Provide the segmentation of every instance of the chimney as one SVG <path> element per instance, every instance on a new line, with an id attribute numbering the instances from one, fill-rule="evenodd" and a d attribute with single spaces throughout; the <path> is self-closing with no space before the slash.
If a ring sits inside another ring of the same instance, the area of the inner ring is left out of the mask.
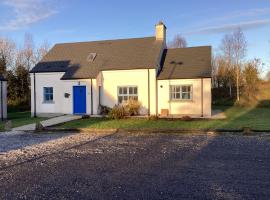
<path id="1" fill-rule="evenodd" d="M 161 21 L 155 26 L 156 28 L 156 40 L 161 40 L 165 42 L 166 44 L 166 27 L 162 21 Z"/>

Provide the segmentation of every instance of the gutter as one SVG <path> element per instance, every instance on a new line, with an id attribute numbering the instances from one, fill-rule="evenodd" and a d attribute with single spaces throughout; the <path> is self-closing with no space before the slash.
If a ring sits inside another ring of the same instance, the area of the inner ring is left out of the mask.
<path id="1" fill-rule="evenodd" d="M 204 101 L 203 94 L 204 96 L 203 91 L 204 83 L 203 82 L 203 78 L 201 78 L 201 117 L 205 116 L 204 115 L 204 108 L 203 107 Z"/>
<path id="2" fill-rule="evenodd" d="M 36 114 L 36 74 L 34 73 L 33 72 L 34 76 L 34 117 L 36 118 L 37 117 Z"/>
<path id="3" fill-rule="evenodd" d="M 148 116 L 150 116 L 150 77 L 149 68 L 148 71 Z"/>
<path id="4" fill-rule="evenodd" d="M 91 80 L 91 115 L 93 115 L 93 92 L 92 79 Z"/>

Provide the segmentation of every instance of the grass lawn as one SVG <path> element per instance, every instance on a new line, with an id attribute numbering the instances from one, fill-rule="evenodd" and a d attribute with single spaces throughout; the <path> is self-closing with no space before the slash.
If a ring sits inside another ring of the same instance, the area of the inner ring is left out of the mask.
<path id="1" fill-rule="evenodd" d="M 172 128 L 185 129 L 241 129 L 244 127 L 249 127 L 253 129 L 260 130 L 270 130 L 270 108 L 252 108 L 230 107 L 218 107 L 215 109 L 219 109 L 224 111 L 228 119 L 218 120 L 213 120 L 199 119 L 191 121 L 172 120 L 158 119 L 160 120 L 137 119 L 126 119 L 116 120 L 99 118 L 95 118 L 83 119 L 70 122 L 63 124 L 57 127 L 66 128 L 135 128 L 133 129 L 142 128 L 167 128 L 174 129 Z"/>
<path id="2" fill-rule="evenodd" d="M 11 120 L 12 122 L 12 127 L 16 127 L 24 125 L 33 123 L 38 122 L 47 118 L 31 118 L 31 113 L 28 111 L 24 111 L 26 112 L 12 112 L 8 113 L 8 120 Z M 4 123 L 2 122 L 0 122 L 0 130 L 4 130 Z"/>

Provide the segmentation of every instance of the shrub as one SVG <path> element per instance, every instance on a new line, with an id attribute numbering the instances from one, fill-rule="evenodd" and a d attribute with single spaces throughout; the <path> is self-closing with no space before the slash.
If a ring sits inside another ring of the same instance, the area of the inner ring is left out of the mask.
<path id="1" fill-rule="evenodd" d="M 186 121 L 192 121 L 192 118 L 189 116 L 183 116 L 181 119 L 181 120 Z"/>
<path id="2" fill-rule="evenodd" d="M 131 99 L 127 101 L 128 102 L 124 104 L 124 107 L 127 115 L 130 116 L 134 116 L 139 115 L 140 110 L 141 106 L 141 103 L 138 101 Z"/>
<path id="3" fill-rule="evenodd" d="M 159 119 L 160 118 L 156 115 L 152 115 L 148 117 L 148 120 L 152 120 L 155 121 Z"/>
<path id="4" fill-rule="evenodd" d="M 109 115 L 109 117 L 113 119 L 123 119 L 125 117 L 126 113 L 125 109 L 123 105 L 116 105 L 110 110 Z"/>
<path id="5" fill-rule="evenodd" d="M 100 105 L 99 108 L 99 114 L 104 115 L 108 115 L 112 109 L 111 108 L 106 106 Z"/>

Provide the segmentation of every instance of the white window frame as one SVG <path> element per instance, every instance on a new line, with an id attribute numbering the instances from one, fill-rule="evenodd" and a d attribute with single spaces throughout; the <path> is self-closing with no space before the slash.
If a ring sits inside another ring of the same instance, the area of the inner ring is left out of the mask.
<path id="1" fill-rule="evenodd" d="M 173 101 L 192 101 L 193 99 L 193 85 L 189 84 L 187 85 L 170 85 L 170 90 L 169 88 L 170 92 L 169 90 L 170 100 Z M 184 99 L 182 95 L 184 94 L 182 93 L 190 93 L 190 98 L 188 99 Z M 182 89 L 184 87 L 190 87 L 190 92 L 183 92 Z M 176 92 L 175 89 L 177 87 L 179 87 L 180 91 L 179 89 L 179 92 Z M 175 96 L 177 95 L 175 94 L 179 94 L 179 98 Z"/>
<path id="2" fill-rule="evenodd" d="M 43 87 L 43 103 L 54 103 L 54 88 L 52 87 Z M 48 100 L 47 101 L 46 95 L 52 95 L 52 99 Z M 44 93 L 46 92 L 46 88 L 51 88 L 52 90 L 52 92 Z"/>
<path id="3" fill-rule="evenodd" d="M 135 100 L 138 100 L 138 86 L 118 86 L 117 89 L 117 98 L 118 104 L 124 103 L 126 101 L 130 99 L 134 99 L 135 96 Z M 136 88 L 137 92 L 136 94 L 134 93 L 129 93 L 129 89 L 132 88 Z M 122 89 L 125 88 L 126 88 L 127 92 L 127 94 L 123 94 L 123 91 L 121 95 L 120 91 L 121 87 Z M 122 102 L 119 101 L 119 97 L 127 97 L 126 100 L 122 100 Z"/>

